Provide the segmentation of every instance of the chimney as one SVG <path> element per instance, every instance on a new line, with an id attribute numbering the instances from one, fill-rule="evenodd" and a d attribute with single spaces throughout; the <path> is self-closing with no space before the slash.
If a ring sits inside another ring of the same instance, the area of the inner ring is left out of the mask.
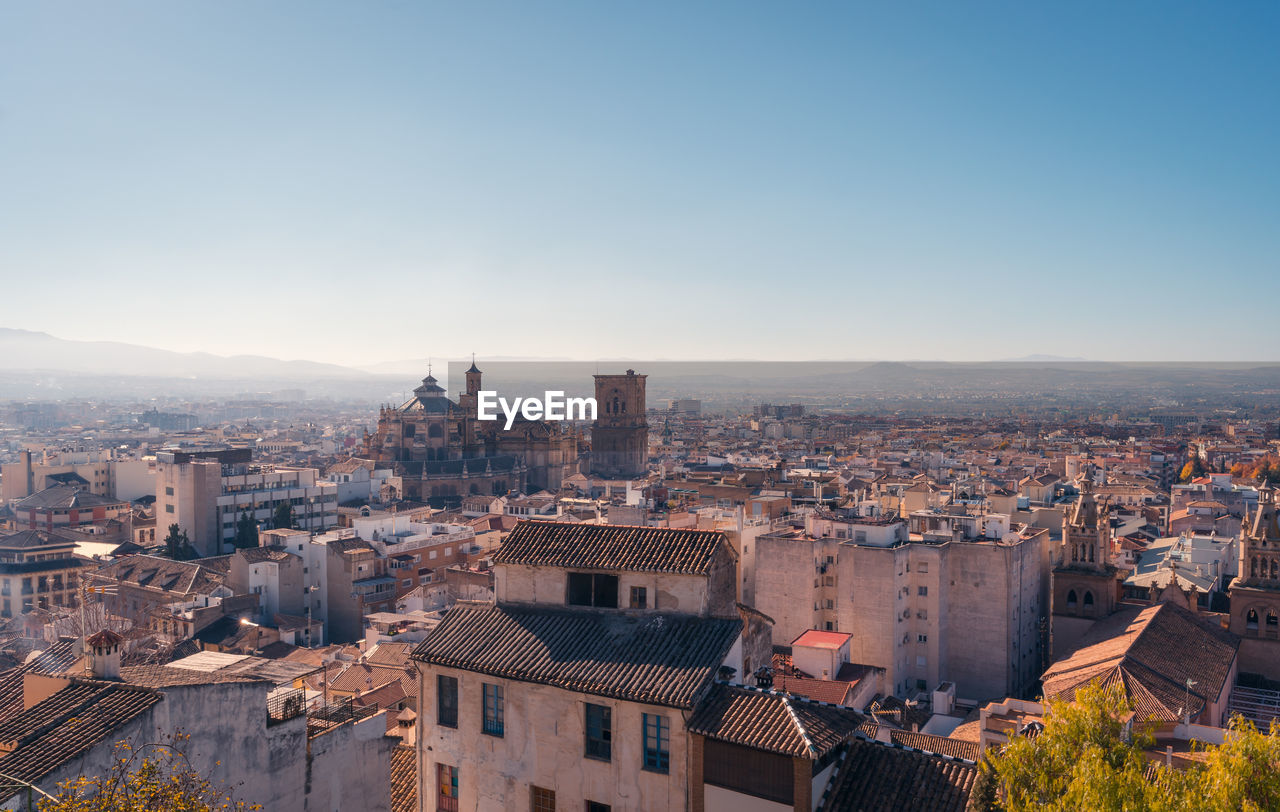
<path id="1" fill-rule="evenodd" d="M 85 642 L 88 654 L 91 658 L 91 671 L 93 677 L 100 679 L 118 680 L 120 676 L 120 646 L 123 641 L 122 637 L 109 629 L 105 629 L 88 638 Z"/>

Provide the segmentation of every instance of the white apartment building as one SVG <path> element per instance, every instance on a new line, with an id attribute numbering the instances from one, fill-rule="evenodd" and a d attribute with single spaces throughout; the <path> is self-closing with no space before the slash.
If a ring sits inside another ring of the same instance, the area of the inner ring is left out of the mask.
<path id="1" fill-rule="evenodd" d="M 201 556 L 218 555 L 229 551 L 241 516 L 246 514 L 261 528 L 269 528 L 279 505 L 287 501 L 293 506 L 294 528 L 318 533 L 337 525 L 338 485 L 320 481 L 316 469 L 251 464 L 249 449 L 206 451 L 162 451 L 157 454 L 156 511 L 159 533 L 175 522 L 185 532 L 194 548 Z"/>

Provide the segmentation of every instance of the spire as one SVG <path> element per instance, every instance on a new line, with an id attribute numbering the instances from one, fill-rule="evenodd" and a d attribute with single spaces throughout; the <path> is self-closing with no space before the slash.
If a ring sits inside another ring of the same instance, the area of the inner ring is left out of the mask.
<path id="1" fill-rule="evenodd" d="M 467 371 L 466 370 L 467 374 L 477 374 L 481 372 L 477 367 L 475 361 L 475 355 L 476 354 L 472 353 L 472 362 L 470 367 Z"/>

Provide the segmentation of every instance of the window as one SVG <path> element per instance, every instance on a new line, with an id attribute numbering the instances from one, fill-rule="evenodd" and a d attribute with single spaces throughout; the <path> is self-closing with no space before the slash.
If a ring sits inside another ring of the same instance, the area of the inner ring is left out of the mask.
<path id="1" fill-rule="evenodd" d="M 174 488 L 171 486 L 165 486 L 165 496 L 174 496 Z"/>
<path id="2" fill-rule="evenodd" d="M 1084 592 L 1083 607 L 1086 610 L 1091 610 L 1094 605 L 1094 599 L 1091 591 Z"/>
<path id="3" fill-rule="evenodd" d="M 918 643 L 927 643 L 928 639 L 927 635 L 923 634 L 918 634 Z"/>
<path id="4" fill-rule="evenodd" d="M 504 695 L 503 686 L 485 683 L 482 685 L 483 701 L 483 733 L 501 737 L 504 733 Z"/>
<path id="5" fill-rule="evenodd" d="M 174 506 L 171 504 L 165 504 L 165 511 L 170 514 L 174 513 Z"/>
<path id="6" fill-rule="evenodd" d="M 927 658 L 923 656 L 917 656 L 916 661 L 916 666 L 922 668 L 927 667 Z"/>
<path id="7" fill-rule="evenodd" d="M 703 770 L 705 784 L 724 788 L 744 796 L 754 796 L 792 808 L 794 804 L 795 772 L 791 759 L 785 756 L 706 738 L 704 745 Z"/>
<path id="8" fill-rule="evenodd" d="M 438 790 L 437 811 L 442 812 L 457 812 L 459 808 L 458 776 L 457 768 L 443 764 L 437 764 Z"/>
<path id="9" fill-rule="evenodd" d="M 589 800 L 585 801 L 585 808 L 586 812 L 611 812 L 611 808 L 610 805 Z"/>
<path id="10" fill-rule="evenodd" d="M 457 728 L 458 695 L 458 681 L 454 676 L 437 675 L 437 725 Z"/>
<path id="11" fill-rule="evenodd" d="M 918 596 L 928 596 L 928 590 L 927 586 L 918 586 Z"/>
<path id="12" fill-rule="evenodd" d="M 616 575 L 581 573 L 569 573 L 568 578 L 568 590 L 567 603 L 570 605 L 618 608 L 618 579 Z"/>
<path id="13" fill-rule="evenodd" d="M 644 713 L 643 718 L 643 769 L 661 772 L 668 772 L 670 758 L 669 747 L 670 727 L 666 716 Z"/>
<path id="14" fill-rule="evenodd" d="M 1259 618 L 1257 610 L 1252 609 L 1248 611 L 1246 618 L 1246 628 L 1250 630 L 1257 630 Z"/>
<path id="15" fill-rule="evenodd" d="M 647 604 L 647 588 L 634 586 L 630 588 L 630 609 L 645 609 Z"/>
<path id="16" fill-rule="evenodd" d="M 1078 602 L 1077 594 L 1075 590 L 1069 590 L 1067 597 L 1067 605 L 1069 608 L 1073 608 L 1077 606 Z"/>
<path id="17" fill-rule="evenodd" d="M 928 566 L 927 562 L 919 562 L 917 565 L 917 571 L 920 573 L 928 573 Z"/>
<path id="18" fill-rule="evenodd" d="M 547 789 L 535 786 L 531 786 L 532 799 L 531 804 L 532 812 L 555 812 L 556 808 L 554 790 Z"/>
<path id="19" fill-rule="evenodd" d="M 585 752 L 585 757 L 607 761 L 611 760 L 611 707 L 587 703 L 585 707 Z"/>
<path id="20" fill-rule="evenodd" d="M 834 607 L 833 600 L 827 599 L 825 602 L 825 608 L 828 610 L 832 610 Z"/>

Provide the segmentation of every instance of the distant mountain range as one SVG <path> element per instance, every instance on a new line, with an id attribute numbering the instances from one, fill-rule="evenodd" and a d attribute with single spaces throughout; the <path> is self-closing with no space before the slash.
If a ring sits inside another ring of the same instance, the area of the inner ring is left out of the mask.
<path id="1" fill-rule="evenodd" d="M 369 379 L 369 372 L 338 365 L 301 360 L 285 360 L 253 355 L 219 356 L 204 352 L 183 353 L 118 342 L 66 340 L 45 333 L 0 327 L 0 370 L 12 372 L 47 372 L 156 377 L 248 379 L 257 378 L 297 381 L 324 379 Z"/>

